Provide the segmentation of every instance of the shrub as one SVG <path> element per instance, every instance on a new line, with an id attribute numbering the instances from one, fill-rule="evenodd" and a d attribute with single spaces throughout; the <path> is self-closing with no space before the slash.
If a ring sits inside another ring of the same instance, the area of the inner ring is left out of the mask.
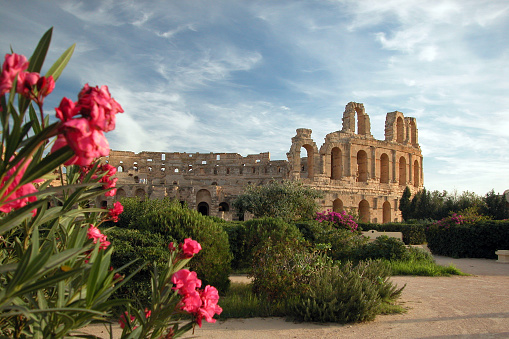
<path id="1" fill-rule="evenodd" d="M 250 266 L 252 258 L 251 257 L 251 253 L 246 243 L 247 241 L 246 230 L 244 222 L 227 222 L 222 224 L 223 229 L 225 230 L 227 234 L 231 252 L 233 256 L 231 263 L 232 270 L 239 270 L 248 269 Z"/>
<path id="2" fill-rule="evenodd" d="M 335 212 L 330 210 L 325 211 L 327 212 L 321 212 L 317 213 L 315 220 L 321 223 L 326 222 L 330 223 L 334 228 L 341 229 L 345 229 L 353 232 L 357 230 L 358 226 L 357 222 L 354 219 L 353 215 L 348 214 L 344 211 L 339 212 Z"/>
<path id="3" fill-rule="evenodd" d="M 107 233 L 111 240 L 115 250 L 112 256 L 112 266 L 119 268 L 125 264 L 134 260 L 140 260 L 135 267 L 131 266 L 120 273 L 127 276 L 134 272 L 139 264 L 146 262 L 147 264 L 125 285 L 120 288 L 115 295 L 120 298 L 127 298 L 133 300 L 137 300 L 144 308 L 151 302 L 151 273 L 154 268 L 154 262 L 160 270 L 168 262 L 171 253 L 168 249 L 168 239 L 157 233 L 145 232 L 133 229 L 118 229 L 109 229 Z"/>
<path id="4" fill-rule="evenodd" d="M 361 260 L 370 259 L 404 260 L 409 260 L 411 257 L 410 251 L 401 240 L 393 237 L 381 236 L 377 238 L 376 237 L 375 241 L 368 243 L 358 249 L 357 258 Z"/>
<path id="5" fill-rule="evenodd" d="M 350 262 L 342 266 L 334 265 L 320 266 L 313 278 L 309 282 L 309 286 L 298 296 L 290 299 L 287 304 L 287 314 L 291 317 L 303 321 L 346 323 L 373 320 L 382 310 L 381 306 L 383 302 L 391 302 L 398 298 L 403 288 L 399 289 L 388 280 L 389 273 L 385 266 L 378 262 L 362 262 L 355 266 Z"/>
<path id="6" fill-rule="evenodd" d="M 495 250 L 504 249 L 509 248 L 509 221 L 482 220 L 473 224 L 462 224 L 448 223 L 446 227 L 444 223 L 431 224 L 426 230 L 426 235 L 428 243 L 428 247 L 434 254 L 460 258 L 466 257 L 496 259 Z"/>
<path id="7" fill-rule="evenodd" d="M 125 203 L 128 214 L 131 207 L 138 212 L 129 224 L 129 229 L 137 229 L 142 233 L 149 233 L 160 234 L 167 242 L 165 246 L 171 241 L 182 242 L 186 238 L 193 238 L 202 245 L 203 249 L 191 262 L 190 266 L 201 278 L 204 285 L 210 284 L 216 287 L 219 291 L 223 292 L 227 290 L 229 286 L 230 263 L 232 258 L 229 248 L 228 237 L 222 226 L 211 219 L 195 211 L 182 206 L 178 201 L 165 198 L 160 200 L 148 200 L 135 204 Z M 133 198 L 127 198 L 120 200 L 124 203 Z"/>

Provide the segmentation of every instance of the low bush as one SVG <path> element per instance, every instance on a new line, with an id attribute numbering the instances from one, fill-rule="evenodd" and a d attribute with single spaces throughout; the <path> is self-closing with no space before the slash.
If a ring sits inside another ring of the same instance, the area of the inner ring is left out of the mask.
<path id="1" fill-rule="evenodd" d="M 342 266 L 334 265 L 321 266 L 309 282 L 309 287 L 296 297 L 290 299 L 287 304 L 286 311 L 288 316 L 301 321 L 326 322 L 346 323 L 373 320 L 382 310 L 382 303 L 391 303 L 399 297 L 403 288 L 397 288 L 388 279 L 389 273 L 385 266 L 375 261 L 367 261 L 354 265 L 350 262 Z"/>
<path id="2" fill-rule="evenodd" d="M 482 220 L 478 222 L 470 224 L 465 223 L 459 224 L 447 222 L 441 222 L 429 225 L 426 230 L 426 235 L 428 243 L 428 247 L 434 254 L 458 258 L 465 258 L 463 257 L 496 259 L 495 251 L 509 248 L 509 220 L 500 221 L 488 220 Z"/>
<path id="3" fill-rule="evenodd" d="M 362 246 L 358 248 L 355 258 L 358 260 L 375 259 L 398 260 L 409 260 L 411 257 L 410 251 L 405 245 L 402 241 L 396 238 L 385 236 L 380 236 L 373 241 Z"/>
<path id="4" fill-rule="evenodd" d="M 415 245 L 422 244 L 426 243 L 426 236 L 425 231 L 428 224 L 391 223 L 380 224 L 372 223 L 359 223 L 359 227 L 364 231 L 375 230 L 381 232 L 402 232 L 403 236 L 403 242 L 408 245 Z"/>

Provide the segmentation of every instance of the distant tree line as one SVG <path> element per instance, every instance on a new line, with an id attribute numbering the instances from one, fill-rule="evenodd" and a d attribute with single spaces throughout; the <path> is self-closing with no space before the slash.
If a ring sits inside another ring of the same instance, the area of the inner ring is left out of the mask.
<path id="1" fill-rule="evenodd" d="M 493 189 L 484 196 L 480 196 L 472 192 L 467 191 L 460 194 L 456 192 L 451 194 L 446 191 L 429 191 L 424 189 L 415 194 L 412 199 L 410 189 L 406 187 L 400 200 L 399 208 L 405 221 L 413 219 L 421 220 L 424 219 L 439 220 L 448 216 L 454 213 L 466 213 L 482 215 L 495 220 L 501 220 L 509 218 L 509 209 L 504 195 L 496 194 Z"/>

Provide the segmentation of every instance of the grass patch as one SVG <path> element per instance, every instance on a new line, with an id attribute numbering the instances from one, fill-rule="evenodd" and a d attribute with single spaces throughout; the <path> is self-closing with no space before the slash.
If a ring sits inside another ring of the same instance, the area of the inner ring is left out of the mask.
<path id="1" fill-rule="evenodd" d="M 435 276 L 467 275 L 453 265 L 445 266 L 439 265 L 434 262 L 426 261 L 390 261 L 386 260 L 385 263 L 391 270 L 391 275 L 403 275 L 426 276 L 437 277 Z"/>
<path id="2" fill-rule="evenodd" d="M 265 299 L 258 296 L 252 292 L 252 285 L 243 283 L 231 283 L 229 291 L 223 296 L 221 296 L 219 304 L 223 309 L 223 311 L 217 319 L 224 320 L 230 318 L 245 318 L 260 317 L 283 316 L 281 305 L 275 304 L 269 304 Z"/>

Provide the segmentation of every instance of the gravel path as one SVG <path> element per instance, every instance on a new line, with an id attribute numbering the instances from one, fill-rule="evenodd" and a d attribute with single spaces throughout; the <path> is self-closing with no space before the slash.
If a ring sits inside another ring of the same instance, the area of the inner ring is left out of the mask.
<path id="1" fill-rule="evenodd" d="M 436 277 L 424 277 L 400 276 L 391 278 L 398 286 L 407 285 L 400 300 L 402 305 L 409 310 L 403 314 L 379 316 L 375 321 L 365 323 L 344 325 L 287 322 L 281 318 L 267 318 L 233 319 L 213 324 L 204 323 L 203 327 L 195 330 L 194 336 L 200 338 L 221 338 L 236 339 L 253 338 L 257 339 L 310 338 L 484 338 L 509 338 L 509 264 L 498 263 L 494 260 L 478 259 L 455 259 L 436 256 L 437 263 L 444 265 L 452 264 L 472 276 Z M 105 333 L 104 328 L 89 327 L 89 332 L 98 335 Z"/>

